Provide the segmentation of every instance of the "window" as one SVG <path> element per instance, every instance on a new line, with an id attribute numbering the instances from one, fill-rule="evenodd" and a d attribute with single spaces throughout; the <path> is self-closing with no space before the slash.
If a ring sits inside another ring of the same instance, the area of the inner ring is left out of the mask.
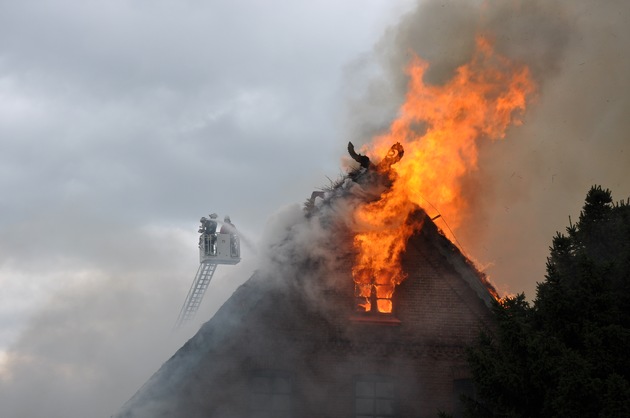
<path id="1" fill-rule="evenodd" d="M 253 376 L 250 382 L 250 418 L 290 418 L 292 407 L 292 383 L 290 377 L 286 374 L 279 372 L 260 372 Z"/>
<path id="2" fill-rule="evenodd" d="M 395 385 L 389 378 L 381 376 L 359 377 L 355 382 L 355 418 L 396 418 Z"/>
<path id="3" fill-rule="evenodd" d="M 392 284 L 363 284 L 355 283 L 355 304 L 357 311 L 369 313 L 392 314 L 393 310 L 392 298 L 395 286 Z"/>

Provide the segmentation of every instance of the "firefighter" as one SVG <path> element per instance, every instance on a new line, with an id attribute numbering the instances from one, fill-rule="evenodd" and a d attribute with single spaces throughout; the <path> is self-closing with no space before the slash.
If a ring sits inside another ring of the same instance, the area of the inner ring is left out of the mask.
<path id="1" fill-rule="evenodd" d="M 227 234 L 234 234 L 236 230 L 235 226 L 231 222 L 231 220 L 229 216 L 225 216 L 223 224 L 221 227 L 220 232 L 222 234 L 226 233 Z"/>
<path id="2" fill-rule="evenodd" d="M 230 234 L 230 253 L 232 257 L 239 257 L 239 251 L 238 238 L 235 225 L 231 223 L 231 220 L 229 216 L 225 216 L 223 224 L 220 231 L 221 234 Z"/>
<path id="3" fill-rule="evenodd" d="M 210 219 L 206 220 L 205 231 L 210 238 L 209 255 L 216 255 L 217 247 L 217 223 L 216 218 L 219 216 L 215 213 L 209 214 Z"/>

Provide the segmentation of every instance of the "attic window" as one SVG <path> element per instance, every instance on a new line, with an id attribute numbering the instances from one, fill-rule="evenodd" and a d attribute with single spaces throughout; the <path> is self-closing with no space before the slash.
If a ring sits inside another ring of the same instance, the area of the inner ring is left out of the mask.
<path id="1" fill-rule="evenodd" d="M 391 315 L 393 312 L 393 307 L 392 298 L 394 289 L 394 285 L 387 285 L 371 284 L 365 285 L 355 283 L 355 304 L 357 312 L 362 312 L 374 314 L 380 314 Z"/>

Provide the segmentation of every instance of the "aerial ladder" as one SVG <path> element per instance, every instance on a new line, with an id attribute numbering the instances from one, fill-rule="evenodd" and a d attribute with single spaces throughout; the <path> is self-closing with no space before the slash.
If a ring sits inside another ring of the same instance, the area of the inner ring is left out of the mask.
<path id="1" fill-rule="evenodd" d="M 217 215 L 213 213 L 209 218 L 201 217 L 201 225 L 197 231 L 201 234 L 199 238 L 199 250 L 200 264 L 190 289 L 178 316 L 175 326 L 177 328 L 194 318 L 216 269 L 219 264 L 235 265 L 241 261 L 240 254 L 240 241 L 236 229 L 227 215 L 220 229 L 217 233 Z"/>

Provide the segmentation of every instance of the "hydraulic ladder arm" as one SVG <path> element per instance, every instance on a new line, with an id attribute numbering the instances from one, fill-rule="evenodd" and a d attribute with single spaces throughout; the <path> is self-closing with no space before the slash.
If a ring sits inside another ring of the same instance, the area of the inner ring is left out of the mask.
<path id="1" fill-rule="evenodd" d="M 195 315 L 202 301 L 206 290 L 213 276 L 217 266 L 216 264 L 205 261 L 200 263 L 199 267 L 190 289 L 183 305 L 180 311 L 175 327 L 178 328 L 184 323 L 194 318 Z"/>

